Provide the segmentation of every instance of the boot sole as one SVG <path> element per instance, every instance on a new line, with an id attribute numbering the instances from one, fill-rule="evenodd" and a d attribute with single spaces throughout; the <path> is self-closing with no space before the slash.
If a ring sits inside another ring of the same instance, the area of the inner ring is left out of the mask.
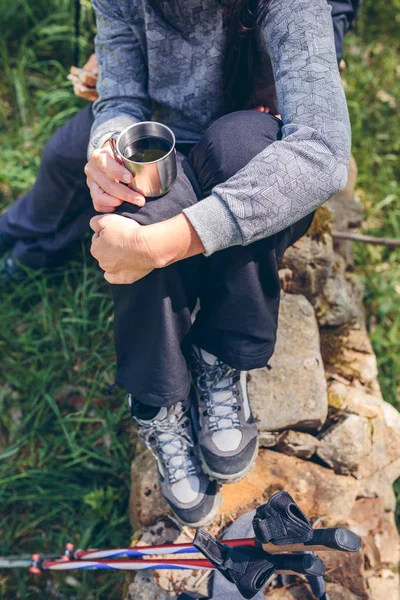
<path id="1" fill-rule="evenodd" d="M 201 520 L 197 522 L 193 523 L 185 521 L 174 512 L 174 515 L 177 519 L 182 525 L 190 527 L 195 528 L 206 526 L 211 524 L 217 515 L 222 503 L 222 496 L 219 490 L 215 497 L 214 504 L 210 512 Z"/>
<path id="2" fill-rule="evenodd" d="M 226 484 L 237 483 L 246 477 L 253 469 L 255 465 L 259 450 L 259 441 L 257 437 L 257 441 L 254 453 L 250 462 L 241 472 L 232 474 L 227 474 L 219 473 L 212 471 L 206 462 L 202 453 L 200 449 L 199 450 L 200 459 L 203 472 L 208 475 L 210 479 L 212 479 L 222 484 Z"/>

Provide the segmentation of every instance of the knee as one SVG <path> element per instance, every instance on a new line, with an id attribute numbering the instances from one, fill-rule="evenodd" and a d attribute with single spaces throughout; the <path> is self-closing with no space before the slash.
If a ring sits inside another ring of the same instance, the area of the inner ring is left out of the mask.
<path id="1" fill-rule="evenodd" d="M 230 177 L 243 167 L 255 156 L 280 137 L 281 122 L 272 115 L 249 110 L 242 110 L 225 115 L 212 123 L 205 133 L 199 145 L 207 162 L 207 169 L 217 173 L 221 181 Z"/>

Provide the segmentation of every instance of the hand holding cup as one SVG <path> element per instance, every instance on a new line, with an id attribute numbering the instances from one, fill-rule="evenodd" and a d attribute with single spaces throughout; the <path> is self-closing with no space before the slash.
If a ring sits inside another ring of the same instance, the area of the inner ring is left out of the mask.
<path id="1" fill-rule="evenodd" d="M 141 206 L 145 205 L 145 197 L 141 194 L 132 190 L 127 186 L 133 181 L 133 176 L 125 167 L 115 160 L 112 150 L 108 142 L 102 148 L 94 151 L 89 161 L 85 167 L 85 173 L 87 176 L 87 184 L 89 188 L 96 211 L 106 213 L 114 212 L 123 202 L 129 202 L 134 205 Z"/>

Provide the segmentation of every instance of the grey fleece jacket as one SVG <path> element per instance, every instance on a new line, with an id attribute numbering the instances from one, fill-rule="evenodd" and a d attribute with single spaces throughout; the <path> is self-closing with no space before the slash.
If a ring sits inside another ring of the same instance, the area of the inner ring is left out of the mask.
<path id="1" fill-rule="evenodd" d="M 184 211 L 201 239 L 208 255 L 233 245 L 246 245 L 281 231 L 316 209 L 332 195 L 345 186 L 350 152 L 350 126 L 344 93 L 337 67 L 330 8 L 325 0 L 272 0 L 267 16 L 258 31 L 258 45 L 262 58 L 271 58 L 279 111 L 283 119 L 282 139 L 268 146 L 232 177 L 212 190 L 211 195 Z M 223 114 L 222 65 L 226 34 L 221 3 L 215 0 L 162 1 L 168 18 L 178 25 L 179 32 L 170 26 L 150 6 L 148 0 L 93 0 L 97 18 L 96 52 L 100 63 L 99 98 L 94 105 L 95 118 L 89 148 L 89 155 L 103 144 L 112 133 L 138 121 L 156 119 L 171 127 L 179 139 L 198 140 L 209 125 Z M 178 3 L 180 12 L 174 8 Z"/>

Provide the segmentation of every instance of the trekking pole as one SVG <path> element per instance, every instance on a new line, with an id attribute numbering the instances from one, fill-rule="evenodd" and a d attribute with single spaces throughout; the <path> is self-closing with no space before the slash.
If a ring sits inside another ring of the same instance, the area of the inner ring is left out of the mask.
<path id="1" fill-rule="evenodd" d="M 169 555 L 190 554 L 200 552 L 190 543 L 185 543 L 181 544 L 166 544 L 147 546 L 140 546 L 110 549 L 93 549 L 89 550 L 75 549 L 73 544 L 67 544 L 63 555 L 64 559 L 85 559 L 90 560 L 97 559 L 127 557 L 137 558 L 160 555 Z M 245 539 L 225 540 L 220 543 L 233 546 L 243 546 L 254 547 L 255 543 L 254 537 Z"/>
<path id="2" fill-rule="evenodd" d="M 325 584 L 324 580 L 322 576 L 307 576 L 307 579 L 313 594 L 320 600 L 331 600 L 325 590 Z"/>
<path id="3" fill-rule="evenodd" d="M 173 559 L 159 558 L 152 560 L 148 558 L 133 558 L 127 560 L 119 559 L 101 559 L 93 560 L 59 559 L 55 560 L 43 559 L 39 555 L 34 554 L 29 565 L 23 564 L 17 566 L 29 566 L 30 573 L 39 574 L 47 570 L 135 570 L 157 570 L 164 569 L 173 570 L 177 569 L 190 570 L 213 570 L 217 567 L 209 560 L 202 558 L 198 559 L 192 558 Z M 280 555 L 276 556 L 265 555 L 265 561 L 269 560 L 276 568 L 276 574 L 310 574 L 321 575 L 325 572 L 322 561 L 311 553 L 305 553 L 300 555 Z M 25 563 L 28 561 L 20 561 Z"/>
<path id="4" fill-rule="evenodd" d="M 337 550 L 345 552 L 357 552 L 360 547 L 360 539 L 352 532 L 344 528 L 313 529 L 313 536 L 311 541 L 301 543 L 278 545 L 271 543 L 262 544 L 263 550 L 268 553 L 276 554 L 280 553 L 295 552 Z M 167 544 L 106 549 L 75 549 L 74 544 L 67 544 L 63 556 L 67 558 L 91 560 L 95 559 L 129 557 L 134 558 L 139 558 L 147 556 L 164 555 L 189 554 L 198 552 L 191 542 L 181 544 Z M 234 547 L 239 546 L 254 547 L 258 544 L 255 538 L 246 538 L 242 539 L 220 540 L 222 544 Z"/>

